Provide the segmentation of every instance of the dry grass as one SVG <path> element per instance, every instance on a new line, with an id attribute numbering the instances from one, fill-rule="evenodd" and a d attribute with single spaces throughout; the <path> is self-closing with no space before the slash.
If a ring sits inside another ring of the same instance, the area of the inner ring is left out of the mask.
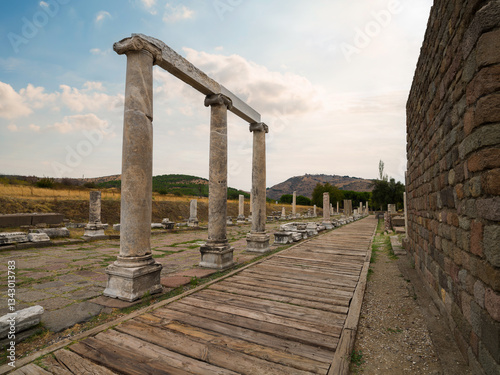
<path id="1" fill-rule="evenodd" d="M 48 189 L 31 186 L 17 185 L 6 185 L 0 184 L 0 197 L 24 199 L 43 200 L 52 200 L 56 199 L 73 200 L 89 200 L 90 189 L 88 190 L 70 189 Z M 177 196 L 168 194 L 164 195 L 153 193 L 153 200 L 158 201 L 177 201 L 179 202 L 188 201 L 194 197 Z M 121 196 L 120 192 L 117 189 L 112 188 L 108 189 L 100 189 L 102 198 L 104 200 L 120 200 Z M 197 198 L 199 202 L 208 202 L 208 198 Z"/>

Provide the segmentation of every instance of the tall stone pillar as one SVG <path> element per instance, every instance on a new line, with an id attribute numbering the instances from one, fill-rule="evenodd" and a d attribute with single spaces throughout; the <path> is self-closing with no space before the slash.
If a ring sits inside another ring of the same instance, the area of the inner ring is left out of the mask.
<path id="1" fill-rule="evenodd" d="M 330 214 L 332 217 L 334 213 L 333 210 L 333 206 L 331 202 L 330 205 Z"/>
<path id="2" fill-rule="evenodd" d="M 244 223 L 245 223 L 244 208 L 244 195 L 239 195 L 239 204 L 238 208 L 239 208 L 237 220 L 237 222 Z"/>
<path id="3" fill-rule="evenodd" d="M 268 131 L 268 126 L 263 123 L 252 123 L 249 127 L 250 132 L 253 132 L 253 148 L 252 171 L 252 194 L 253 200 L 251 201 L 252 209 L 252 224 L 251 231 L 247 236 L 247 251 L 263 253 L 269 251 L 269 236 L 266 232 L 265 224 L 267 215 L 266 212 L 266 153 L 265 136 Z"/>
<path id="4" fill-rule="evenodd" d="M 330 197 L 328 192 L 324 192 L 323 195 L 323 223 L 322 223 L 326 228 L 327 229 L 332 229 L 333 227 L 331 220 L 330 211 Z"/>
<path id="5" fill-rule="evenodd" d="M 358 213 L 361 214 L 362 214 L 363 211 L 363 207 L 362 202 L 360 202 L 359 207 Z"/>
<path id="6" fill-rule="evenodd" d="M 365 202 L 365 214 L 368 215 L 369 213 L 368 202 Z"/>
<path id="7" fill-rule="evenodd" d="M 313 207 L 313 217 L 317 217 L 317 207 L 315 204 Z"/>
<path id="8" fill-rule="evenodd" d="M 296 191 L 293 191 L 292 209 L 292 214 L 295 219 L 296 216 Z"/>
<path id="9" fill-rule="evenodd" d="M 285 219 L 286 217 L 286 212 L 285 207 L 282 207 L 281 218 L 281 219 Z"/>
<path id="10" fill-rule="evenodd" d="M 200 266 L 209 268 L 220 269 L 224 269 L 233 265 L 233 252 L 234 248 L 230 247 L 227 238 L 227 127 L 227 109 L 231 108 L 232 104 L 230 99 L 221 94 L 206 96 L 204 106 L 211 106 L 210 135 L 209 178 L 208 238 L 206 244 L 200 247 L 201 257 Z"/>
<path id="11" fill-rule="evenodd" d="M 199 223 L 197 216 L 197 201 L 196 199 L 192 199 L 191 201 L 190 199 L 190 216 L 188 220 L 188 226 L 193 227 L 198 227 Z"/>
<path id="12" fill-rule="evenodd" d="M 85 226 L 84 236 L 91 237 L 104 236 L 104 227 L 101 221 L 101 191 L 91 191 L 89 201 L 89 223 Z"/>
<path id="13" fill-rule="evenodd" d="M 161 291 L 160 274 L 162 266 L 154 261 L 151 254 L 150 243 L 152 208 L 152 157 L 153 135 L 152 121 L 153 115 L 153 82 L 152 78 L 153 56 L 150 52 L 142 49 L 140 45 L 118 42 L 115 46 L 115 51 L 120 54 L 126 53 L 127 57 L 127 68 L 124 110 L 124 122 L 122 160 L 120 251 L 116 261 L 107 268 L 108 280 L 104 295 L 129 301 L 133 301 L 142 297 L 147 293 L 156 293 Z"/>

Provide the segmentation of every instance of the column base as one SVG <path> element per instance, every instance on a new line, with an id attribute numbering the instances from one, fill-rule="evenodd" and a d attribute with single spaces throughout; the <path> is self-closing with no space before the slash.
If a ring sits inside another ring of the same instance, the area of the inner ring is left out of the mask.
<path id="1" fill-rule="evenodd" d="M 246 217 L 242 215 L 238 215 L 237 218 L 237 223 L 244 223 L 246 222 L 245 218 Z"/>
<path id="2" fill-rule="evenodd" d="M 109 265 L 106 269 L 108 276 L 107 286 L 103 293 L 106 296 L 131 302 L 141 298 L 147 293 L 154 294 L 162 291 L 162 287 L 160 281 L 160 276 L 162 265 L 158 263 L 151 264 L 139 267 L 125 267 L 114 264 Z"/>
<path id="3" fill-rule="evenodd" d="M 222 270 L 226 269 L 234 265 L 233 258 L 233 254 L 234 248 L 228 244 L 216 245 L 212 245 L 208 243 L 200 247 L 201 259 L 199 266 L 202 267 L 215 269 Z"/>
<path id="4" fill-rule="evenodd" d="M 326 227 L 324 228 L 328 230 L 330 229 L 333 229 L 333 224 L 330 222 L 322 222 L 322 225 Z"/>
<path id="5" fill-rule="evenodd" d="M 247 247 L 246 252 L 252 252 L 265 253 L 270 251 L 269 240 L 270 240 L 270 236 L 264 232 L 265 233 L 251 233 L 247 234 Z"/>
<path id="6" fill-rule="evenodd" d="M 195 219 L 189 219 L 188 222 L 188 227 L 198 227 L 199 225 L 199 221 Z"/>
<path id="7" fill-rule="evenodd" d="M 104 229 L 104 225 L 99 223 L 90 223 L 86 225 L 84 233 L 84 236 L 89 237 L 96 237 L 105 236 Z"/>

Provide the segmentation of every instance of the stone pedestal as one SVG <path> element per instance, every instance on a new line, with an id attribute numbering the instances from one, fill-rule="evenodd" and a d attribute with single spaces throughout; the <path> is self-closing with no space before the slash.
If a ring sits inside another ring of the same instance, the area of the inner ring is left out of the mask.
<path id="1" fill-rule="evenodd" d="M 201 259 L 199 266 L 204 267 L 218 269 L 224 269 L 233 265 L 233 252 L 234 248 L 230 247 L 227 238 L 227 111 L 232 104 L 230 99 L 221 94 L 206 96 L 204 105 L 211 108 L 210 133 L 209 181 L 208 238 L 208 240 L 205 245 L 200 247 Z"/>
<path id="2" fill-rule="evenodd" d="M 249 126 L 250 132 L 253 132 L 253 148 L 252 171 L 252 217 L 252 224 L 251 231 L 247 236 L 247 251 L 263 253 L 269 251 L 269 235 L 266 234 L 266 226 L 265 228 L 266 219 L 266 157 L 265 136 L 268 131 L 268 126 L 263 123 L 254 123 Z"/>
<path id="3" fill-rule="evenodd" d="M 161 292 L 160 275 L 162 266 L 153 260 L 150 245 L 152 206 L 152 148 L 153 144 L 152 131 L 153 105 L 152 101 L 153 93 L 152 68 L 153 64 L 153 55 L 141 48 L 141 44 L 133 44 L 130 39 L 115 44 L 115 51 L 120 54 L 127 53 L 127 72 L 125 98 L 122 162 L 122 166 L 120 238 L 120 252 L 116 261 L 106 269 L 108 280 L 104 295 L 129 301 L 133 301 L 142 297 L 147 293 L 151 294 Z"/>
<path id="4" fill-rule="evenodd" d="M 89 223 L 85 226 L 84 236 L 89 237 L 97 237 L 105 235 L 104 230 L 104 226 L 101 222 L 101 191 L 91 191 L 89 201 Z"/>

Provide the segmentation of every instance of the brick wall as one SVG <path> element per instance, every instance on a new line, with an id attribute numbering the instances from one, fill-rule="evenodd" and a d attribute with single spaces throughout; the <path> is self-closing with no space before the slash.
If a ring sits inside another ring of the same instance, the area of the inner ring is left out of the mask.
<path id="1" fill-rule="evenodd" d="M 453 1 L 435 0 L 430 17 L 407 106 L 407 149 L 408 165 L 406 187 L 408 202 L 408 249 L 424 282 L 446 314 L 459 347 L 474 373 L 500 374 L 500 0 L 459 0 Z"/>

